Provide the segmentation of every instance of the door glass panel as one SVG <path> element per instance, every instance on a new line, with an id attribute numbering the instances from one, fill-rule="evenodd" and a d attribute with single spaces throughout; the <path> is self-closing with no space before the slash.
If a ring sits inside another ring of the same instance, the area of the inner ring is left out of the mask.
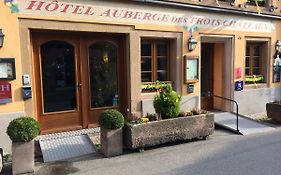
<path id="1" fill-rule="evenodd" d="M 61 111 L 74 110 L 77 108 L 76 88 L 75 73 L 75 55 L 73 46 L 63 41 L 51 41 L 46 43 L 41 46 L 41 61 L 42 73 L 43 95 L 44 109 L 44 113 Z"/>
<path id="2" fill-rule="evenodd" d="M 91 99 L 91 108 L 103 107 L 114 106 L 118 105 L 118 95 L 117 64 L 117 47 L 112 44 L 108 42 L 99 42 L 94 44 L 89 47 L 89 55 L 90 77 Z"/>

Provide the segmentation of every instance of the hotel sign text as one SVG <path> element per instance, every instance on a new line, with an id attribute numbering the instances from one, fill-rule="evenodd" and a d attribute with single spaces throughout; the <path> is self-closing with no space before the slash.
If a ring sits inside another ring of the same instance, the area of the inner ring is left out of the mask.
<path id="1" fill-rule="evenodd" d="M 138 24 L 152 24 L 176 26 L 182 26 L 186 27 L 197 26 L 200 28 L 209 28 L 219 30 L 234 30 L 256 32 L 272 32 L 275 28 L 275 24 L 268 20 L 263 20 L 255 18 L 231 16 L 232 15 L 218 15 L 220 14 L 213 15 L 210 13 L 197 12 L 195 13 L 190 11 L 176 10 L 171 11 L 166 9 L 160 8 L 129 4 L 87 0 L 79 2 L 72 0 L 67 1 L 35 0 L 22 0 L 18 2 L 20 11 L 19 13 L 24 14 L 43 16 L 63 17 L 68 18 L 91 20 L 104 22 Z"/>

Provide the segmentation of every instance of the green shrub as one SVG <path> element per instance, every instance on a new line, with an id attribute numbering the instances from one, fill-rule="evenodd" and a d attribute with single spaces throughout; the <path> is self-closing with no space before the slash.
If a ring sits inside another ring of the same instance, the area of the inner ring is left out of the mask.
<path id="1" fill-rule="evenodd" d="M 10 122 L 7 128 L 7 133 L 10 138 L 13 142 L 27 142 L 32 140 L 38 135 L 40 131 L 39 124 L 36 120 L 30 117 L 22 117 L 15 119 Z"/>
<path id="2" fill-rule="evenodd" d="M 174 91 L 173 91 L 171 86 L 169 85 L 170 86 L 163 87 L 160 89 L 160 93 L 154 98 L 154 102 L 153 102 L 156 113 L 160 114 L 162 119 L 173 118 L 177 117 L 179 113 L 180 109 L 180 103 L 181 97 Z"/>
<path id="3" fill-rule="evenodd" d="M 116 129 L 120 128 L 124 126 L 124 118 L 122 114 L 119 111 L 112 109 L 108 110 L 106 110 L 101 113 L 99 117 L 99 125 L 104 128 L 109 129 Z"/>

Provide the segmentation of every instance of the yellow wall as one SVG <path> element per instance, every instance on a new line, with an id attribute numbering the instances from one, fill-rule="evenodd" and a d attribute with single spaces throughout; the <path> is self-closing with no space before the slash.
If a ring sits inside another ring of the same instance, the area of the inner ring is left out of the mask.
<path id="1" fill-rule="evenodd" d="M 4 4 L 2 0 L 0 3 L 0 28 L 3 29 L 3 32 L 5 35 L 3 48 L 0 48 L 0 58 L 15 58 L 16 70 L 16 80 L 10 81 L 9 82 L 12 86 L 12 94 L 13 102 L 11 103 L 4 104 L 0 104 L 0 113 L 15 112 L 23 111 L 24 109 L 24 101 L 23 103 L 21 92 L 22 94 L 21 88 L 22 84 L 21 80 L 22 72 L 22 60 L 20 56 L 19 33 L 19 27 L 18 23 L 17 16 L 16 14 L 11 14 L 11 13 L 10 9 L 6 6 Z"/>
<path id="2" fill-rule="evenodd" d="M 13 90 L 13 103 L 11 103 L 0 105 L 0 113 L 3 113 L 19 111 L 25 111 L 29 114 L 34 113 L 33 105 L 30 101 L 34 100 L 34 98 L 25 102 L 22 100 L 21 89 L 22 84 L 21 79 L 22 74 L 29 71 L 31 76 L 32 74 L 31 66 L 26 64 L 31 62 L 26 62 L 26 60 L 31 58 L 21 57 L 22 53 L 21 54 L 20 43 L 29 44 L 29 41 L 20 42 L 19 31 L 20 28 L 18 18 L 36 18 L 33 16 L 23 16 L 15 14 L 11 14 L 10 9 L 4 5 L 4 3 L 0 2 L 0 26 L 5 34 L 5 40 L 4 47 L 0 49 L 0 57 L 12 57 L 16 58 L 16 66 L 17 80 L 11 81 Z M 132 27 L 131 37 L 135 35 L 137 31 L 145 30 L 156 31 L 168 31 L 176 33 L 183 33 L 183 38 L 182 42 L 183 46 L 181 50 L 182 55 L 179 59 L 183 59 L 184 56 L 200 56 L 200 36 L 205 35 L 216 35 L 221 36 L 225 35 L 230 36 L 234 36 L 234 65 L 234 69 L 240 67 L 244 68 L 245 48 L 245 37 L 262 38 L 271 38 L 271 50 L 269 59 L 273 58 L 275 43 L 277 39 L 281 40 L 281 21 L 275 21 L 276 25 L 276 30 L 271 33 L 260 33 L 217 29 L 200 29 L 200 31 L 193 34 L 198 41 L 197 48 L 191 52 L 188 51 L 187 44 L 189 38 L 189 34 L 186 30 L 179 26 L 170 26 L 134 24 L 125 24 Z M 178 78 L 178 82 L 180 82 L 181 95 L 199 96 L 200 92 L 199 82 L 195 83 L 195 92 L 191 94 L 187 94 L 186 90 L 187 88 L 187 84 L 183 83 L 183 72 L 180 70 Z M 46 17 L 38 17 L 37 15 L 36 19 L 40 18 L 52 21 L 66 21 L 69 23 L 73 21 L 89 25 L 87 29 L 81 29 L 81 31 L 88 31 L 92 28 L 91 24 L 97 24 L 97 22 L 91 21 L 86 21 L 75 19 L 69 19 L 53 17 L 50 18 Z M 268 64 L 270 74 L 268 82 L 269 86 L 280 86 L 281 84 L 272 85 L 272 67 L 271 69 L 272 62 L 271 61 L 269 66 Z M 64 23 L 58 22 L 58 26 L 62 26 L 61 30 L 65 30 Z M 82 28 L 76 23 L 74 23 L 74 30 Z M 131 103 L 139 103 L 140 99 L 133 99 Z M 125 23 L 117 23 L 120 27 Z M 140 90 L 134 90 L 136 93 L 140 93 Z M 27 50 L 24 52 L 31 52 L 31 50 Z M 244 71 L 241 79 L 243 80 Z M 254 19 L 262 19 L 257 17 Z M 33 21 L 37 23 L 41 21 Z M 137 58 L 129 58 L 133 60 Z M 99 28 L 95 28 L 97 31 Z M 136 38 L 134 41 L 138 41 Z M 136 95 L 141 98 L 140 95 Z M 26 47 L 30 49 L 29 46 Z"/>

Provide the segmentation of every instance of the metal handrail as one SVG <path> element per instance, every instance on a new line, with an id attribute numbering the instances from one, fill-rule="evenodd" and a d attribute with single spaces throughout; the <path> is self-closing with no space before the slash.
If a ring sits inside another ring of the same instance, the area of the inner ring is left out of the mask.
<path id="1" fill-rule="evenodd" d="M 220 96 L 214 95 L 211 96 L 222 99 L 229 101 L 230 101 L 236 104 L 236 132 L 240 134 L 239 127 L 239 121 L 238 123 L 239 116 L 239 112 L 238 114 L 239 109 L 238 104 L 235 100 Z"/>

